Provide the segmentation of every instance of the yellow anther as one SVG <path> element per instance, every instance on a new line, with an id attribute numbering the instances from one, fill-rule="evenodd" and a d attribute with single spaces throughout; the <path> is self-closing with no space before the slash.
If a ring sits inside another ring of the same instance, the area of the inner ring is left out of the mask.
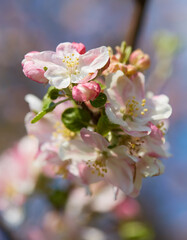
<path id="1" fill-rule="evenodd" d="M 133 142 L 131 145 L 132 148 L 135 148 L 135 144 Z"/>
<path id="2" fill-rule="evenodd" d="M 143 111 L 146 112 L 149 110 L 146 108 L 145 107 Z"/>
<path id="3" fill-rule="evenodd" d="M 146 101 L 146 99 L 142 99 L 142 103 L 145 103 Z"/>
<path id="4" fill-rule="evenodd" d="M 71 55 L 74 56 L 74 53 Z"/>
<path id="5" fill-rule="evenodd" d="M 142 103 L 141 106 L 145 106 L 145 103 Z"/>
<path id="6" fill-rule="evenodd" d="M 142 111 L 141 114 L 142 115 L 144 115 L 146 113 Z"/>

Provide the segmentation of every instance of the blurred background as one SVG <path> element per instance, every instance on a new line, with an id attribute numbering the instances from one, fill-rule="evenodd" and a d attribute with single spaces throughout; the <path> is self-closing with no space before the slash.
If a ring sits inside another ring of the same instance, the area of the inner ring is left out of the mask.
<path id="1" fill-rule="evenodd" d="M 45 87 L 26 78 L 22 72 L 21 62 L 25 54 L 30 51 L 54 50 L 60 42 L 81 42 L 85 44 L 87 50 L 104 45 L 113 47 L 120 44 L 123 39 L 132 42 L 128 34 L 132 34 L 131 30 L 138 14 L 137 1 L 129 0 L 49 0 L 45 1 L 39 0 L 5 0 L 0 0 L 0 106 L 1 110 L 0 119 L 0 151 L 4 150 L 25 134 L 24 117 L 28 111 L 28 107 L 24 100 L 25 94 L 32 93 L 40 97 L 46 92 Z M 138 200 L 142 210 L 144 221 L 150 225 L 155 235 L 153 239 L 166 240 L 187 240 L 187 234 L 187 161 L 186 153 L 187 147 L 187 99 L 186 95 L 187 87 L 186 71 L 187 53 L 187 33 L 185 24 L 187 20 L 187 0 L 148 0 L 144 10 L 142 21 L 135 41 L 133 41 L 134 48 L 141 48 L 144 52 L 149 54 L 152 60 L 151 68 L 146 74 L 147 79 L 152 83 L 148 88 L 154 85 L 154 90 L 158 93 L 164 93 L 169 96 L 173 111 L 170 123 L 170 129 L 167 136 L 170 146 L 172 157 L 165 161 L 166 169 L 164 175 L 146 180 Z M 0 240 L 9 239 L 0 235 Z M 33 204 L 32 208 L 38 207 L 37 203 Z"/>

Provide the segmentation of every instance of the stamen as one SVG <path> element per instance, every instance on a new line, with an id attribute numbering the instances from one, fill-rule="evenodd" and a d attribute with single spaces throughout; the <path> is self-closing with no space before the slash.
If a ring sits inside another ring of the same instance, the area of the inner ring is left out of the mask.
<path id="1" fill-rule="evenodd" d="M 57 121 L 54 126 L 55 131 L 53 133 L 53 137 L 56 138 L 62 137 L 68 140 L 73 139 L 76 135 L 76 134 L 65 127 L 62 122 Z"/>
<path id="2" fill-rule="evenodd" d="M 91 167 L 92 169 L 91 173 L 93 174 L 97 173 L 98 176 L 103 177 L 104 177 L 104 174 L 107 173 L 106 160 L 102 157 L 100 157 L 97 159 L 93 162 L 92 163 L 89 159 L 86 163 L 90 169 Z"/>

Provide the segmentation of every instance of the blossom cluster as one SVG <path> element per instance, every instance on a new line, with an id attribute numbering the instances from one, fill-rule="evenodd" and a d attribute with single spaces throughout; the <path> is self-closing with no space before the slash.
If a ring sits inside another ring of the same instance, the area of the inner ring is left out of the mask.
<path id="1" fill-rule="evenodd" d="M 36 159 L 42 160 L 42 168 L 44 172 L 52 177 L 59 175 L 81 185 L 85 186 L 89 193 L 89 185 L 103 180 L 114 187 L 116 197 L 120 189 L 128 196 L 137 196 L 141 188 L 143 178 L 155 176 L 162 174 L 164 170 L 164 165 L 160 159 L 169 157 L 165 136 L 168 125 L 167 121 L 172 111 L 167 95 L 156 95 L 152 92 L 146 91 L 144 72 L 150 65 L 150 57 L 139 49 L 132 51 L 123 41 L 120 47 L 116 47 L 115 54 L 111 48 L 103 46 L 86 52 L 85 46 L 81 43 L 72 43 L 66 42 L 58 45 L 56 51 L 30 52 L 26 54 L 22 63 L 24 75 L 36 82 L 50 85 L 47 92 L 42 100 L 29 93 L 25 98 L 29 105 L 30 111 L 25 118 L 25 123 L 28 134 L 38 141 L 38 147 Z"/>

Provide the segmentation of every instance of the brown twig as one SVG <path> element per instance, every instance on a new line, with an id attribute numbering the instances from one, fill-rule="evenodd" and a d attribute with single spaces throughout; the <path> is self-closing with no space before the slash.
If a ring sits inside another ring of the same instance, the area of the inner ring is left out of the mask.
<path id="1" fill-rule="evenodd" d="M 135 2 L 134 13 L 133 11 L 131 22 L 129 28 L 127 32 L 126 41 L 128 45 L 132 46 L 133 50 L 136 45 L 138 38 L 138 36 L 142 27 L 143 17 L 144 19 L 145 11 L 147 6 L 148 0 L 134 0 Z"/>

